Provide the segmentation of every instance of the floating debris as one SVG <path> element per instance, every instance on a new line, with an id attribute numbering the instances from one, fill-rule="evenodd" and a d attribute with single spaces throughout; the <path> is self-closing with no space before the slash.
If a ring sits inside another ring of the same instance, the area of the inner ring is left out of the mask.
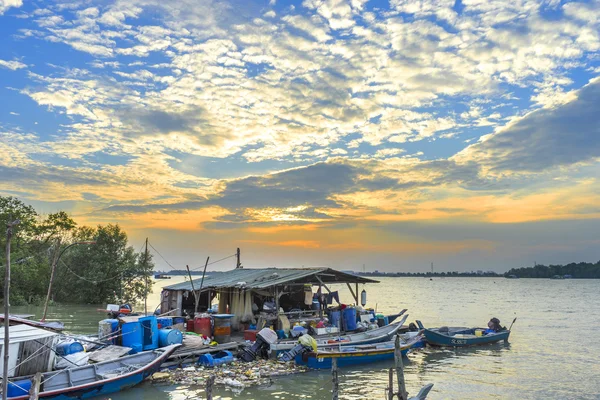
<path id="1" fill-rule="evenodd" d="M 211 375 L 215 375 L 215 385 L 221 385 L 229 387 L 233 389 L 242 389 L 246 387 L 266 384 L 270 383 L 272 377 L 301 373 L 308 371 L 305 367 L 295 365 L 294 363 L 285 363 L 272 360 L 261 360 L 263 359 L 252 362 L 245 362 L 235 361 L 231 363 L 220 366 L 209 368 L 198 365 L 185 367 L 181 369 L 165 370 L 155 374 L 152 379 L 154 383 L 159 383 L 193 385 L 204 385 L 206 381 Z"/>

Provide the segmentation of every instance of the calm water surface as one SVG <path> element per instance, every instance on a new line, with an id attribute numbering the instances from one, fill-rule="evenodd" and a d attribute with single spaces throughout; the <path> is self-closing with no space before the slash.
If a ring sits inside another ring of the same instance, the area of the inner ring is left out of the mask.
<path id="1" fill-rule="evenodd" d="M 452 350 L 427 349 L 409 354 L 405 369 L 408 392 L 414 395 L 423 384 L 435 383 L 429 399 L 600 399 L 600 280 L 568 280 L 480 278 L 381 278 L 381 284 L 367 285 L 368 305 L 384 313 L 390 313 L 408 307 L 409 321 L 419 319 L 427 326 L 484 326 L 491 317 L 496 315 L 507 327 L 514 317 L 519 317 L 512 331 L 509 345 L 500 344 L 476 348 Z M 220 399 L 331 399 L 331 383 L 329 370 L 278 378 L 268 387 L 250 388 L 238 394 L 220 388 L 215 392 Z M 387 370 L 392 363 L 376 363 L 357 369 L 342 369 L 340 377 L 340 399 L 385 399 L 384 390 L 387 384 Z M 50 318 L 63 321 L 71 331 L 96 332 L 98 320 L 104 318 L 104 314 L 96 312 L 97 306 L 57 306 L 50 309 Z M 198 388 L 179 386 L 158 386 L 145 383 L 139 387 L 113 396 L 115 400 L 138 398 L 151 399 L 182 399 L 203 398 L 203 391 Z M 158 281 L 147 305 L 150 310 L 159 304 L 160 287 L 184 280 L 178 277 L 173 279 Z M 12 312 L 41 314 L 39 307 L 14 307 Z M 346 287 L 339 286 L 343 299 L 352 299 Z"/>

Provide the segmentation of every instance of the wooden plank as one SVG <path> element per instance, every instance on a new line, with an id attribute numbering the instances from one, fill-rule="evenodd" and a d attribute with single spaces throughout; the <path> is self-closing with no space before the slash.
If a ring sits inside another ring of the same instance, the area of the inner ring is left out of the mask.
<path id="1" fill-rule="evenodd" d="M 350 284 L 351 283 L 347 283 L 347 287 L 348 287 L 352 295 L 355 300 L 356 303 L 354 304 L 358 305 L 358 300 L 356 299 L 358 299 L 357 295 L 352 288 Z"/>
<path id="2" fill-rule="evenodd" d="M 129 353 L 132 349 L 128 347 L 119 346 L 111 345 L 107 347 L 90 353 L 89 356 L 89 360 L 96 363 L 106 361 L 113 360 L 121 357 Z"/>

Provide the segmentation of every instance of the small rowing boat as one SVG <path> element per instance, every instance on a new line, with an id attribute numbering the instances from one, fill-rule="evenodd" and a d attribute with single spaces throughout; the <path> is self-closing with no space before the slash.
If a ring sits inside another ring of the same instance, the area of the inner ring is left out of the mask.
<path id="1" fill-rule="evenodd" d="M 394 359 L 395 344 L 395 340 L 367 345 L 343 345 L 321 348 L 316 351 L 312 351 L 297 355 L 295 359 L 296 364 L 306 366 L 312 369 L 331 369 L 333 358 L 337 359 L 337 365 L 340 367 L 364 364 L 379 361 Z M 410 349 L 418 347 L 423 339 L 420 335 L 407 342 L 401 341 L 401 354 L 406 355 Z"/>
<path id="2" fill-rule="evenodd" d="M 85 399 L 97 396 L 103 396 L 130 388 L 138 384 L 159 370 L 161 365 L 175 350 L 180 345 L 176 344 L 159 349 L 140 353 L 112 360 L 54 372 L 49 372 L 42 374 L 39 396 L 40 399 L 64 400 Z M 19 394 L 8 398 L 12 400 L 29 400 L 28 390 L 24 388 L 31 386 L 31 380 L 14 380 L 11 384 Z"/>
<path id="3" fill-rule="evenodd" d="M 428 344 L 438 346 L 461 347 L 480 345 L 499 342 L 500 341 L 508 341 L 510 330 L 503 330 L 496 332 L 491 332 L 487 329 L 481 328 L 453 327 L 429 328 L 423 328 L 421 321 L 416 322 L 422 330 Z"/>

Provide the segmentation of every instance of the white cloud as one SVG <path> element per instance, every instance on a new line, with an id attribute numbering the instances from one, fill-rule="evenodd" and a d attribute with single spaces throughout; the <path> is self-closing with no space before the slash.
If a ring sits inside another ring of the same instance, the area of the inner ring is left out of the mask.
<path id="1" fill-rule="evenodd" d="M 4 14 L 9 8 L 17 8 L 22 6 L 24 1 L 20 0 L 0 0 L 0 15 Z"/>
<path id="2" fill-rule="evenodd" d="M 28 66 L 28 65 L 16 60 L 8 61 L 4 60 L 0 60 L 0 67 L 6 68 L 14 71 L 15 70 L 25 68 L 29 67 Z"/>

